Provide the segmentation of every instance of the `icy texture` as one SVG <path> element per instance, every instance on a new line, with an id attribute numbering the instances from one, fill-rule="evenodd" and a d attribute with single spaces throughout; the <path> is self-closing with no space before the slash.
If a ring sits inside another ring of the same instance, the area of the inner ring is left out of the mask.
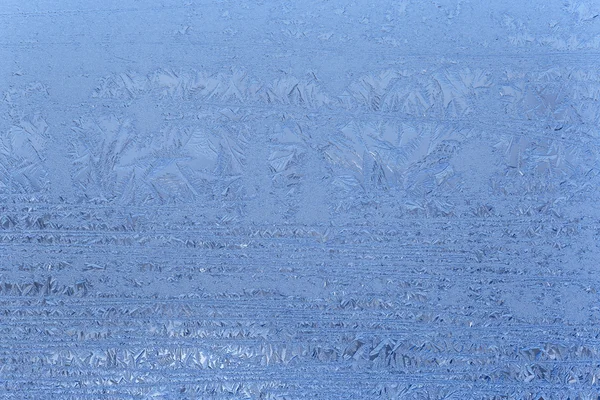
<path id="1" fill-rule="evenodd" d="M 600 399 L 600 4 L 594 1 L 464 1 L 460 0 L 306 1 L 164 1 L 2 0 L 0 10 L 0 398 L 13 399 L 518 399 Z"/>

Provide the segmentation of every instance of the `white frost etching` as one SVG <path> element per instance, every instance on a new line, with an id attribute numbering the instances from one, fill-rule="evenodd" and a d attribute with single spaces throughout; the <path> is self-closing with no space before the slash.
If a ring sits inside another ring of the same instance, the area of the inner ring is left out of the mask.
<path id="1" fill-rule="evenodd" d="M 92 200 L 96 198 L 102 201 L 116 200 L 126 204 L 165 203 L 176 201 L 189 201 L 195 198 L 205 182 L 210 182 L 221 176 L 233 177 L 240 174 L 244 164 L 244 156 L 241 148 L 243 136 L 233 137 L 226 130 L 215 128 L 205 130 L 199 127 L 165 127 L 157 131 L 153 137 L 145 137 L 137 133 L 134 122 L 126 118 L 120 118 L 114 115 L 108 115 L 95 118 L 84 118 L 78 122 L 74 130 L 79 135 L 72 152 L 73 162 L 73 179 L 87 199 Z"/>
<path id="2" fill-rule="evenodd" d="M 0 134 L 0 192 L 7 194 L 18 194 L 35 193 L 46 189 L 49 181 L 47 172 L 44 165 L 45 157 L 45 142 L 48 138 L 47 133 L 48 125 L 40 114 L 22 118 L 7 131 Z"/>

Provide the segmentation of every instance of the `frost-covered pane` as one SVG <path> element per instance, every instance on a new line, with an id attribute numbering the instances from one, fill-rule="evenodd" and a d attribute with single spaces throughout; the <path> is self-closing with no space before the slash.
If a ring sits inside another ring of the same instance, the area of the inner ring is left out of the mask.
<path id="1" fill-rule="evenodd" d="M 302 399 L 597 399 L 600 392 L 600 281 L 598 277 L 600 209 L 600 7 L 596 1 L 474 1 L 450 0 L 314 1 L 111 0 L 100 2 L 3 0 L 0 9 L 0 398 L 15 399 Z"/>

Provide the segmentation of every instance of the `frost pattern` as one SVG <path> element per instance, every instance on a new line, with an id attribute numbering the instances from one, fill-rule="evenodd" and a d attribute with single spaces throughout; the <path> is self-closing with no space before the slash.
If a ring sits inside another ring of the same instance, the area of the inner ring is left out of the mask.
<path id="1" fill-rule="evenodd" d="M 6 193 L 38 192 L 44 189 L 48 183 L 46 171 L 43 164 L 45 159 L 44 147 L 48 125 L 39 114 L 32 117 L 25 117 L 12 126 L 4 135 L 0 136 L 0 190 Z"/>
<path id="2" fill-rule="evenodd" d="M 124 0 L 93 6 L 75 0 L 69 5 L 6 6 L 0 13 L 5 28 L 1 44 L 0 130 L 0 397 L 10 399 L 202 399 L 206 398 L 299 399 L 598 399 L 600 380 L 598 241 L 600 170 L 600 75 L 597 68 L 600 10 L 594 1 L 532 1 L 528 8 L 514 2 L 466 2 L 461 0 L 358 2 L 188 2 Z"/>

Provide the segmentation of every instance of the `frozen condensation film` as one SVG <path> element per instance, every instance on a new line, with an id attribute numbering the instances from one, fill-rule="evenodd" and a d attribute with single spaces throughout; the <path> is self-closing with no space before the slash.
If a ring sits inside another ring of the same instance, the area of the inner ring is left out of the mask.
<path id="1" fill-rule="evenodd" d="M 600 400 L 600 2 L 592 0 L 383 0 L 379 1 L 199 0 L 1 0 L 0 5 L 0 399 L 569 399 Z"/>

